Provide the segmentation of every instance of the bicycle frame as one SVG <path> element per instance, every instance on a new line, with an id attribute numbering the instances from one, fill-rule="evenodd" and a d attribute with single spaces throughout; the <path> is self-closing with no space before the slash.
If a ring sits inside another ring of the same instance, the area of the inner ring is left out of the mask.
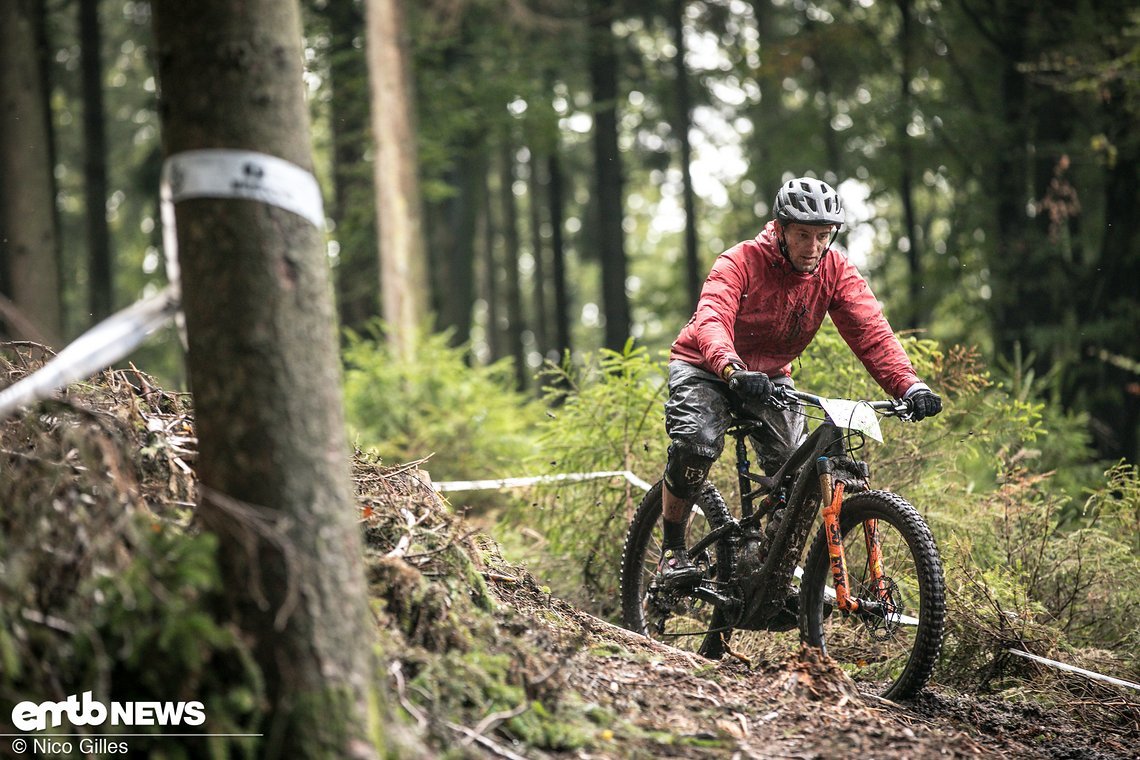
<path id="1" fill-rule="evenodd" d="M 768 554 L 760 570 L 748 578 L 740 578 L 744 600 L 734 627 L 763 630 L 783 607 L 809 533 L 821 504 L 838 609 L 847 613 L 884 614 L 883 561 L 875 520 L 864 523 L 864 540 L 868 548 L 872 586 L 880 598 L 872 600 L 856 598 L 850 594 L 839 517 L 845 491 L 869 489 L 869 472 L 865 464 L 848 458 L 843 429 L 828 418 L 807 437 L 772 478 L 761 478 L 751 473 L 744 439 L 756 429 L 753 423 L 742 421 L 728 431 L 736 440 L 737 469 L 741 506 L 741 520 L 706 535 L 694 548 L 700 550 L 732 531 L 739 542 L 748 528 L 755 527 L 774 507 L 770 502 L 757 511 L 754 499 L 791 483 L 783 519 L 768 548 Z M 710 589 L 696 594 L 719 606 L 732 601 Z M 818 397 L 789 390 L 785 396 L 820 407 Z M 892 402 L 876 402 L 871 408 L 897 413 L 906 408 Z"/>

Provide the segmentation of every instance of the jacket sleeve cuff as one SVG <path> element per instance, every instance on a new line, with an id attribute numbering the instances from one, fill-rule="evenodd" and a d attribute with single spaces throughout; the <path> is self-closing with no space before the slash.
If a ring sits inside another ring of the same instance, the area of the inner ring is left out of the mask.
<path id="1" fill-rule="evenodd" d="M 717 374 L 721 379 L 727 381 L 730 367 L 737 370 L 745 367 L 744 363 L 738 360 L 729 359 L 719 367 Z"/>
<path id="2" fill-rule="evenodd" d="M 914 394 L 922 390 L 930 390 L 928 385 L 920 381 L 919 381 L 912 384 L 905 392 L 902 397 L 904 399 L 909 399 Z"/>

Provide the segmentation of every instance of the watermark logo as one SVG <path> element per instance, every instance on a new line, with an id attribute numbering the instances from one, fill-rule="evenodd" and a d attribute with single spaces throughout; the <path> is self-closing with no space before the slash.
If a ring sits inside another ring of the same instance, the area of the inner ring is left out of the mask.
<path id="1" fill-rule="evenodd" d="M 72 726 L 100 726 L 109 723 L 114 726 L 201 726 L 206 720 L 204 705 L 199 701 L 177 702 L 156 702 L 152 701 L 103 703 L 93 699 L 91 690 L 79 695 L 71 695 L 64 701 L 38 703 L 27 701 L 19 702 L 12 711 L 12 721 L 17 730 L 28 732 L 60 727 L 66 719 Z"/>

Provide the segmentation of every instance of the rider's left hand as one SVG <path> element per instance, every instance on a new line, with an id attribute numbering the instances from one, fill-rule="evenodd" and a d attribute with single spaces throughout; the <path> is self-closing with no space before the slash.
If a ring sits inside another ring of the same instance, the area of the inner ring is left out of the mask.
<path id="1" fill-rule="evenodd" d="M 940 396 L 927 389 L 920 389 L 911 395 L 907 400 L 912 420 L 917 421 L 939 414 L 942 410 L 942 402 Z"/>
<path id="2" fill-rule="evenodd" d="M 746 398 L 750 398 L 759 401 L 763 401 L 769 398 L 774 392 L 774 385 L 765 373 L 741 370 L 737 370 L 731 374 L 728 380 L 729 387 L 735 392 Z"/>

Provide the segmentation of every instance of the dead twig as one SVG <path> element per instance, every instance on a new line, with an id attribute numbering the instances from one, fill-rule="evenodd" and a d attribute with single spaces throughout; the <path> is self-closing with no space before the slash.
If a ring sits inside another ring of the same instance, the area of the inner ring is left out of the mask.
<path id="1" fill-rule="evenodd" d="M 530 702 L 525 700 L 511 710 L 495 712 L 488 715 L 472 730 L 475 735 L 481 736 L 499 724 L 505 721 L 522 714 L 530 708 Z M 468 747 L 475 737 L 469 736 L 461 744 Z"/>
<path id="2" fill-rule="evenodd" d="M 478 743 L 497 755 L 512 760 L 527 760 L 527 759 L 498 744 L 485 736 L 476 733 L 470 729 L 461 725 L 448 722 L 447 727 L 470 738 L 474 742 Z"/>
<path id="3" fill-rule="evenodd" d="M 405 683 L 402 671 L 402 664 L 398 659 L 389 666 L 389 673 L 395 678 L 397 689 L 397 696 L 401 705 L 416 721 L 417 725 L 421 730 L 427 727 L 428 722 L 422 711 L 421 711 L 407 700 L 405 687 Z"/>

